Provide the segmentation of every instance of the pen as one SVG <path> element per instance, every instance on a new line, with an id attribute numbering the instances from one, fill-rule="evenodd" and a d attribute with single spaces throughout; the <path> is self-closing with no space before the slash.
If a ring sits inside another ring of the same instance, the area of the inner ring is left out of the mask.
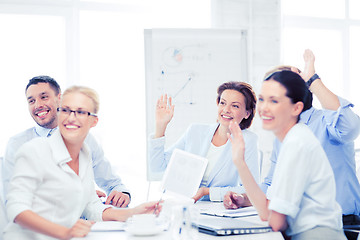
<path id="1" fill-rule="evenodd" d="M 156 205 L 153 213 L 154 215 L 159 205 L 166 190 L 164 189 L 159 200 Z"/>

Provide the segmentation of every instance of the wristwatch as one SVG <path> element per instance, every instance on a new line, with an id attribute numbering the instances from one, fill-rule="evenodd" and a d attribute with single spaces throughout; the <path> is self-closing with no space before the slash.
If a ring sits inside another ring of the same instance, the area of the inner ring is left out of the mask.
<path id="1" fill-rule="evenodd" d="M 320 79 L 320 77 L 315 73 L 306 83 L 306 84 L 309 89 L 311 85 L 316 79 Z"/>

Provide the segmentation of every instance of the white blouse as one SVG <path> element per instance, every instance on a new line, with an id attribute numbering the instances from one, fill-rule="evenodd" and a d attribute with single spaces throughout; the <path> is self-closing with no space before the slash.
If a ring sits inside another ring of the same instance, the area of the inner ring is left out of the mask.
<path id="1" fill-rule="evenodd" d="M 206 157 L 208 160 L 207 168 L 206 169 L 202 180 L 202 184 L 205 185 L 206 185 L 207 182 L 211 172 L 214 166 L 216 165 L 217 161 L 221 159 L 222 152 L 224 149 L 226 144 L 223 145 L 218 147 L 211 143 L 207 154 Z"/>
<path id="2" fill-rule="evenodd" d="M 302 123 L 298 123 L 288 132 L 282 144 L 274 173 L 272 185 L 268 188 L 267 196 L 270 200 L 269 209 L 279 212 L 287 216 L 287 220 L 289 227 L 286 232 L 288 235 L 292 235 L 304 232 L 318 226 L 324 226 L 340 231 L 342 228 L 342 214 L 340 205 L 336 201 L 336 189 L 334 175 L 332 169 L 324 151 L 320 143 L 309 128 Z"/>
<path id="3" fill-rule="evenodd" d="M 6 206 L 9 222 L 4 232 L 4 239 L 53 239 L 49 237 L 24 228 L 13 222 L 17 215 L 26 210 L 30 210 L 50 221 L 68 227 L 72 227 L 82 215 L 91 220 L 98 221 L 102 221 L 102 214 L 105 209 L 109 207 L 102 204 L 95 191 L 93 172 L 90 154 L 86 145 L 82 147 L 79 157 L 79 176 L 66 163 L 72 160 L 58 130 L 50 138 L 36 138 L 23 145 L 19 150 L 16 156 L 14 174 L 11 180 Z"/>

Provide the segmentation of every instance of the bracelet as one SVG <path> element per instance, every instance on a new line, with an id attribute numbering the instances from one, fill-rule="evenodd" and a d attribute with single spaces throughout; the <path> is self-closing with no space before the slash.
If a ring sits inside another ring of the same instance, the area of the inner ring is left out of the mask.
<path id="1" fill-rule="evenodd" d="M 320 79 L 318 75 L 315 73 L 306 83 L 306 84 L 309 89 L 311 85 L 316 79 Z"/>

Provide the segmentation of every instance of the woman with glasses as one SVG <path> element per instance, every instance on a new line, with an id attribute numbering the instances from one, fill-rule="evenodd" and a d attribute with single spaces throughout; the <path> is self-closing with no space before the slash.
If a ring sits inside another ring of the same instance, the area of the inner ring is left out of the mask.
<path id="1" fill-rule="evenodd" d="M 259 174 L 257 142 L 257 135 L 247 129 L 251 126 L 255 114 L 256 98 L 252 88 L 249 84 L 242 82 L 227 82 L 220 85 L 217 90 L 217 96 L 216 100 L 217 108 L 217 122 L 212 124 L 191 124 L 182 137 L 172 146 L 168 149 L 164 151 L 165 139 L 165 133 L 167 126 L 173 117 L 174 109 L 171 98 L 167 98 L 167 95 L 160 97 L 157 103 L 156 114 L 156 126 L 154 135 L 150 136 L 149 142 L 150 148 L 150 165 L 153 171 L 164 171 L 169 163 L 172 152 L 176 148 L 205 157 L 209 160 L 199 190 L 193 198 L 195 201 L 201 200 L 222 201 L 225 194 L 228 190 L 237 191 L 244 191 L 238 174 L 233 164 L 231 156 L 231 145 L 227 138 L 230 121 L 237 121 L 243 130 L 247 147 L 246 152 L 246 161 L 255 179 L 259 179 Z"/>
<path id="2" fill-rule="evenodd" d="M 253 178 L 244 159 L 245 146 L 242 132 L 235 122 L 230 123 L 230 130 L 232 135 L 227 134 L 232 144 L 233 159 L 246 190 L 247 196 L 258 212 L 261 219 L 268 221 L 274 231 L 284 231 L 295 240 L 319 239 L 342 240 L 346 239 L 343 233 L 341 207 L 336 201 L 336 186 L 333 172 L 326 155 L 319 141 L 308 127 L 302 123 L 298 123 L 300 114 L 311 106 L 306 101 L 309 91 L 304 81 L 298 74 L 291 71 L 278 71 L 267 77 L 263 82 L 257 108 L 264 129 L 271 130 L 282 144 L 274 172 L 272 184 L 265 195 Z"/>
<path id="3" fill-rule="evenodd" d="M 115 209 L 107 205 L 102 204 L 95 191 L 91 158 L 87 145 L 83 143 L 90 129 L 96 126 L 98 121 L 97 113 L 99 108 L 99 102 L 96 92 L 91 89 L 84 87 L 74 86 L 64 92 L 58 112 L 58 119 L 59 129 L 50 138 L 36 138 L 23 145 L 17 153 L 14 173 L 7 198 L 7 210 L 9 221 L 4 233 L 4 239 L 69 239 L 75 237 L 83 237 L 87 235 L 94 221 L 124 221 L 134 214 L 160 212 L 156 203 L 146 203 L 134 208 L 122 209 Z M 82 216 L 89 220 L 79 219 Z"/>

